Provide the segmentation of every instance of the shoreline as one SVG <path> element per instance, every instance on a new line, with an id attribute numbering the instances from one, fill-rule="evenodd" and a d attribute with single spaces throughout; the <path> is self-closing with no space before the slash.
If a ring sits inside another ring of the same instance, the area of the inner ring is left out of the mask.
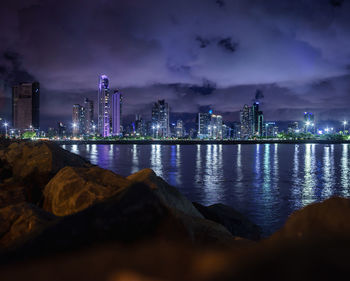
<path id="1" fill-rule="evenodd" d="M 350 144 L 350 140 L 346 141 L 342 140 L 283 140 L 50 140 L 48 141 L 53 142 L 59 145 L 64 145 L 87 144 L 122 144 L 128 145 L 132 144 L 147 145 L 159 144 L 164 145 L 206 145 L 211 144 L 232 145 L 236 145 L 241 144 L 245 145 L 254 144 Z"/>

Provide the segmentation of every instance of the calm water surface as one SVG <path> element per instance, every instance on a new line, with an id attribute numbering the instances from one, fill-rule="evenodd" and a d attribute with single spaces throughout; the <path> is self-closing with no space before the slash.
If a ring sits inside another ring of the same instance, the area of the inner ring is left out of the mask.
<path id="1" fill-rule="evenodd" d="M 176 187 L 191 200 L 206 205 L 220 202 L 231 206 L 244 214 L 263 228 L 265 236 L 270 234 L 282 226 L 291 212 L 313 202 L 320 201 L 334 195 L 349 197 L 350 191 L 350 177 L 349 144 L 324 145 L 320 144 L 304 144 L 300 145 L 286 144 L 228 145 L 213 144 L 207 145 L 138 145 L 63 145 L 63 148 L 86 158 L 95 164 L 125 176 L 145 168 L 151 168 L 168 182 Z"/>

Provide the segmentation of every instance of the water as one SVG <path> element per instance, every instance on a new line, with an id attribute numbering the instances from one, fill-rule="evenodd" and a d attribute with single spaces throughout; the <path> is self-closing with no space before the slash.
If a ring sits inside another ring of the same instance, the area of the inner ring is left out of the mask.
<path id="1" fill-rule="evenodd" d="M 218 144 L 204 145 L 135 145 L 63 145 L 65 149 L 83 156 L 95 164 L 125 176 L 145 168 L 151 168 L 168 182 L 176 187 L 191 200 L 206 205 L 220 202 L 231 206 L 245 215 L 262 227 L 264 234 L 268 235 L 277 230 L 283 225 L 290 213 L 313 202 L 320 201 L 335 195 L 349 197 L 350 191 L 350 177 L 349 144 L 324 145 L 320 144 L 268 144 L 246 145 L 222 145 Z"/>

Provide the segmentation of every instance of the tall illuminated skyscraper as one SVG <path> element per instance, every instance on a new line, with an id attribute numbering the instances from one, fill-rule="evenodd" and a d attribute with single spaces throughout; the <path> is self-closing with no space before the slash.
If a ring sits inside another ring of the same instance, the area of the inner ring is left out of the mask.
<path id="1" fill-rule="evenodd" d="M 122 105 L 122 95 L 117 89 L 112 96 L 112 134 L 116 136 L 121 136 L 122 131 L 121 129 Z"/>
<path id="2" fill-rule="evenodd" d="M 17 129 L 24 130 L 32 128 L 39 129 L 39 123 L 40 115 L 39 117 L 40 95 L 40 86 L 38 82 L 32 83 L 21 83 L 12 87 L 12 126 Z"/>
<path id="3" fill-rule="evenodd" d="M 160 137 L 167 138 L 165 137 L 170 137 L 169 116 L 169 108 L 168 103 L 165 102 L 165 100 L 158 100 L 158 102 L 154 103 L 152 110 L 152 132 L 153 136 L 158 138 Z"/>
<path id="4" fill-rule="evenodd" d="M 111 106 L 110 97 L 109 80 L 107 76 L 105 75 L 101 75 L 99 79 L 98 98 L 98 131 L 101 136 L 106 137 L 110 136 L 110 128 Z"/>

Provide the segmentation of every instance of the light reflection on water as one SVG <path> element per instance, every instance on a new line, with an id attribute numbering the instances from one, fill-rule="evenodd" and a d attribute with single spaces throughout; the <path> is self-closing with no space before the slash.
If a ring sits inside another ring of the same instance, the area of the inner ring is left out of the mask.
<path id="1" fill-rule="evenodd" d="M 93 163 L 125 176 L 144 168 L 150 168 L 171 184 L 176 186 L 191 200 L 207 205 L 220 202 L 231 206 L 243 213 L 263 228 L 266 235 L 281 227 L 289 214 L 293 211 L 313 202 L 320 201 L 333 195 L 350 196 L 349 144 L 334 145 L 306 144 L 302 145 L 276 144 L 236 145 L 221 145 L 217 144 L 201 145 L 162 145 L 158 144 L 148 145 L 66 145 L 62 147 L 88 159 Z"/>

